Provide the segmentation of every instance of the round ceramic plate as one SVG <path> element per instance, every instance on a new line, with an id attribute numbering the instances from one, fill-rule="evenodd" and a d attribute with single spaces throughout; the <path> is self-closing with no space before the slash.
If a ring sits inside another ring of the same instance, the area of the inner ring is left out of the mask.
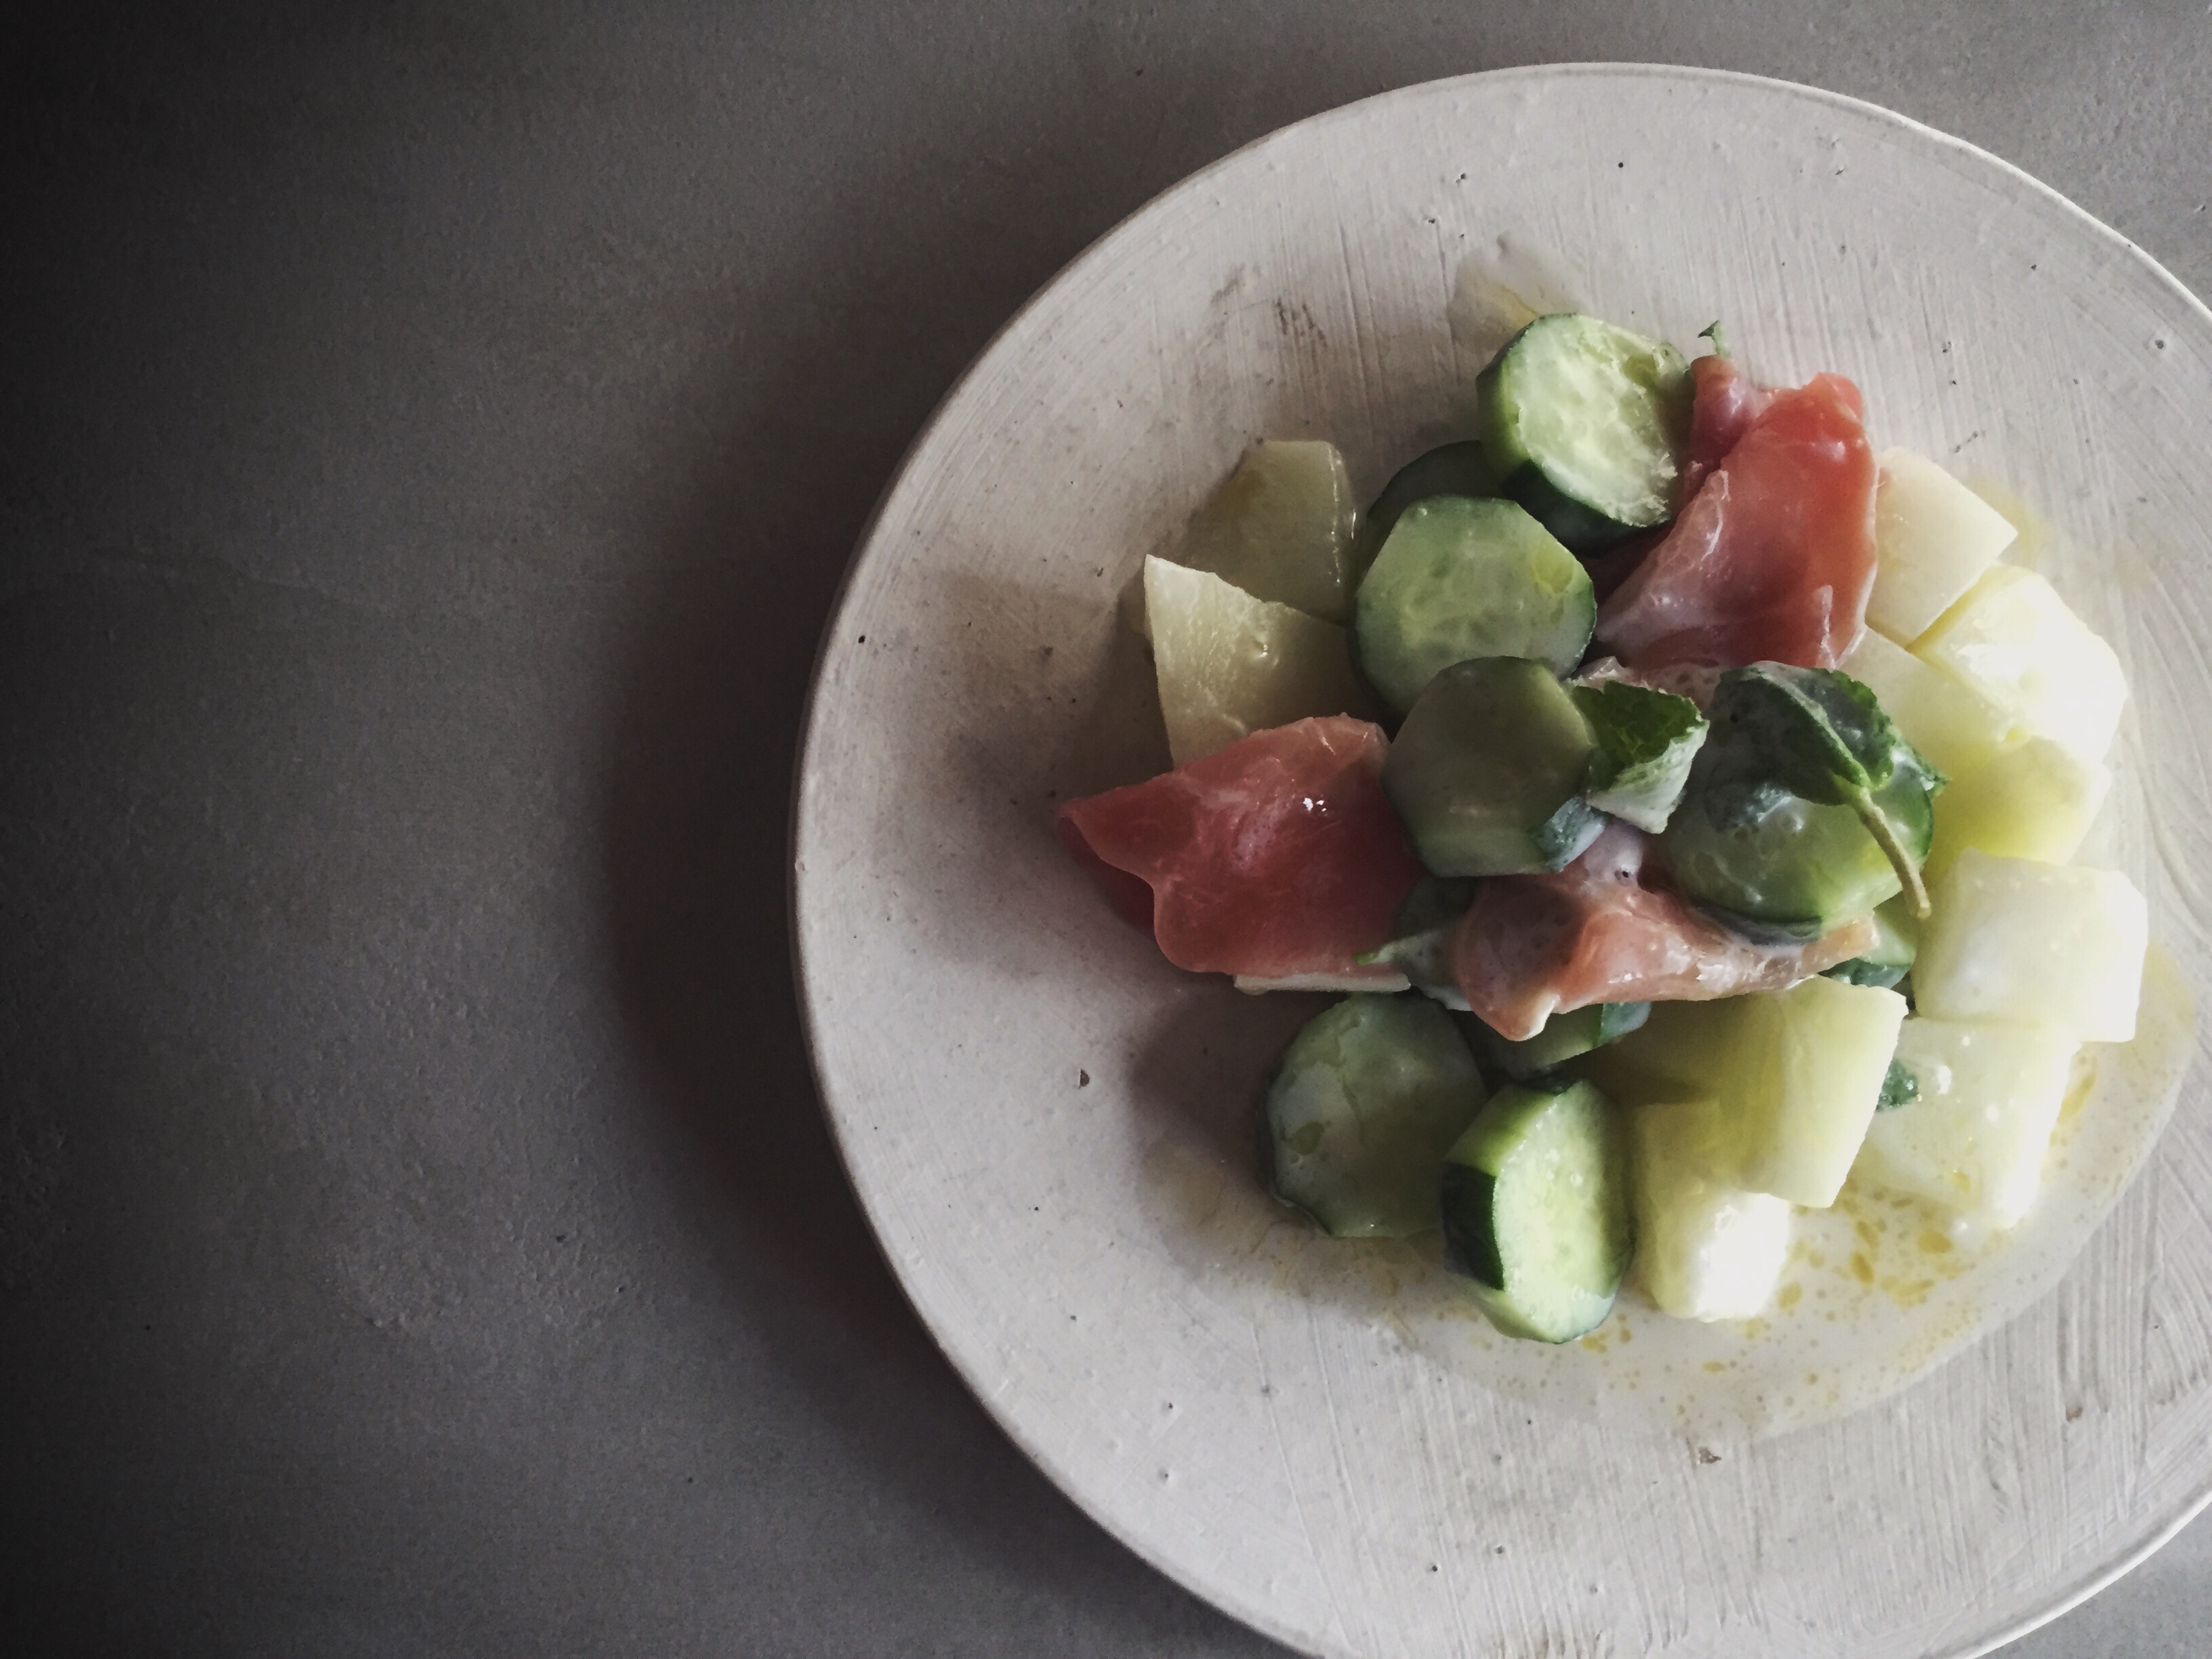
<path id="1" fill-rule="evenodd" d="M 1191 1589 L 1298 1649 L 1333 1655 L 1927 1656 L 1978 1653 L 2080 1599 L 2179 1528 L 2212 1487 L 2212 1121 L 2185 1004 L 2212 968 L 2212 793 L 2191 720 L 2212 702 L 2212 476 L 2193 448 L 2212 428 L 2212 316 L 2138 250 L 2014 168 L 1889 112 L 1799 87 L 1680 70 L 1577 66 L 1506 72 L 1406 89 L 1285 130 L 1185 181 L 1091 248 L 1011 323 L 936 415 L 878 513 L 827 640 L 810 715 L 795 813 L 794 932 L 823 1095 L 861 1199 L 922 1318 L 1012 1437 L 1100 1522 Z M 1962 1255 L 1865 1200 L 1832 1217 L 1833 1249 L 1802 1246 L 1771 1320 L 1707 1328 L 1624 1306 L 1598 1340 L 1555 1351 L 1495 1338 L 1415 1246 L 1334 1245 L 1267 1203 L 1253 1168 L 1254 1103 L 1273 1057 L 1317 1000 L 1253 998 L 1173 969 L 1102 904 L 1052 838 L 1056 803 L 1163 769 L 1166 753 L 1143 646 L 1116 623 L 1116 596 L 1258 437 L 1326 436 L 1343 447 L 1362 495 L 1454 424 L 1482 348 L 1464 324 L 1470 270 L 1685 343 L 1718 317 L 1753 375 L 1775 383 L 1840 370 L 1865 389 L 1874 434 L 2006 487 L 2046 528 L 2022 545 L 2120 652 L 2136 690 L 2102 856 L 2136 874 L 2168 958 L 2151 976 L 2139 1042 L 2091 1056 L 2034 1218 L 2003 1248 Z"/>

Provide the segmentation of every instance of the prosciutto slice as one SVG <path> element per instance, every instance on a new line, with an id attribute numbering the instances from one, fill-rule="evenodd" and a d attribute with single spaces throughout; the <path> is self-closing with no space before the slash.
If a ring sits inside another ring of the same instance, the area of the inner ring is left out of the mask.
<path id="1" fill-rule="evenodd" d="M 1680 500 L 1686 504 L 1772 401 L 1774 393 L 1755 386 L 1731 360 L 1716 354 L 1694 360 L 1690 366 L 1693 388 L 1692 421 L 1689 452 L 1680 478 Z"/>
<path id="2" fill-rule="evenodd" d="M 1744 938 L 1698 911 L 1678 896 L 1652 884 L 1645 867 L 1650 839 L 1626 824 L 1614 824 L 1578 859 L 1557 873 L 1485 880 L 1454 941 L 1453 975 L 1473 1011 L 1503 1036 L 1518 1041 L 1536 1035 L 1553 1014 L 1602 1002 L 1707 1000 L 1784 988 L 1870 949 L 1876 937 L 1871 918 L 1855 919 L 1809 944 L 1766 945 Z"/>
<path id="3" fill-rule="evenodd" d="M 1402 985 L 1395 967 L 1361 967 L 1354 958 L 1389 940 L 1395 912 L 1423 871 L 1379 781 L 1388 742 L 1379 726 L 1346 716 L 1327 716 L 1255 733 L 1159 777 L 1063 805 L 1056 817 L 1056 834 L 1126 918 L 1151 930 L 1167 959 L 1185 969 L 1276 981 L 1312 975 Z"/>
<path id="4" fill-rule="evenodd" d="M 1699 359 L 1688 477 L 1698 480 L 1667 535 L 1600 606 L 1595 634 L 1626 666 L 1647 672 L 1686 662 L 1729 667 L 1762 660 L 1832 668 L 1857 643 L 1875 574 L 1874 507 L 1876 471 L 1857 388 L 1843 377 L 1824 374 L 1798 389 L 1759 393 L 1728 364 L 1705 370 Z"/>

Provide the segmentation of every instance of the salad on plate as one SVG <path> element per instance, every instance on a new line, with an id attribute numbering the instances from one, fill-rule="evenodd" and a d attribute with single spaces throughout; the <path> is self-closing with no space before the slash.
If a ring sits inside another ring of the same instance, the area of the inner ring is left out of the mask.
<path id="1" fill-rule="evenodd" d="M 2105 766 L 2128 693 L 2118 659 L 2037 572 L 2007 559 L 2015 525 L 1933 459 L 1870 444 L 1859 388 L 1833 373 L 1791 388 L 1754 385 L 1713 327 L 1699 357 L 1590 316 L 1562 311 L 1528 319 L 1475 380 L 1474 431 L 1407 461 L 1363 512 L 1341 454 L 1326 441 L 1260 442 L 1198 514 L 1170 557 L 1148 557 L 1127 613 L 1150 640 L 1173 770 L 1060 807 L 1056 831 L 1106 897 L 1180 969 L 1233 976 L 1241 989 L 1339 994 L 1295 1036 L 1267 1090 L 1261 1142 L 1273 1193 L 1338 1238 L 1440 1237 L 1443 1262 L 1500 1332 L 1557 1344 L 1591 1334 L 1631 1283 L 1660 1311 L 1699 1321 L 1751 1320 L 1775 1299 L 1802 1213 L 1834 1206 L 1848 1180 L 1919 1206 L 1951 1234 L 2002 1234 L 2029 1213 L 2081 1046 L 2132 1038 L 2148 939 L 2145 900 L 2124 874 L 2075 863 L 2112 784 Z"/>

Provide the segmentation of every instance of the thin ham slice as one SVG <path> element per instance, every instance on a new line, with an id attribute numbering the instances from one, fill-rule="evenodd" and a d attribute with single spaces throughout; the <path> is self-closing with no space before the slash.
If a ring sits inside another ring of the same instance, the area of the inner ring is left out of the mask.
<path id="1" fill-rule="evenodd" d="M 1181 968 L 1273 981 L 1314 975 L 1401 986 L 1395 967 L 1361 967 L 1354 958 L 1389 939 L 1395 912 L 1423 871 L 1379 781 L 1389 741 L 1377 726 L 1346 716 L 1327 716 L 1255 733 L 1159 777 L 1064 805 L 1056 816 L 1056 834 L 1127 918 L 1152 930 L 1164 956 Z"/>
<path id="2" fill-rule="evenodd" d="M 1716 354 L 1694 360 L 1691 365 L 1693 390 L 1692 422 L 1688 455 L 1680 477 L 1680 501 L 1686 504 L 1772 401 L 1774 393 L 1755 386 L 1731 360 Z"/>
<path id="3" fill-rule="evenodd" d="M 1628 825 L 1614 824 L 1573 863 L 1555 874 L 1499 878 L 1484 882 L 1454 941 L 1454 977 L 1473 1011 L 1504 1037 L 1517 1040 L 1535 1036 L 1553 1014 L 1603 1002 L 1712 1000 L 1750 992 L 1781 989 L 1870 949 L 1876 934 L 1869 917 L 1846 923 L 1808 945 L 1767 945 L 1745 939 L 1698 912 L 1676 895 L 1651 884 L 1645 866 L 1650 839 Z"/>
<path id="4" fill-rule="evenodd" d="M 1730 667 L 1763 660 L 1832 668 L 1857 643 L 1875 574 L 1874 509 L 1875 469 L 1857 388 L 1841 376 L 1822 374 L 1802 388 L 1760 394 L 1725 362 L 1698 379 L 1690 471 L 1709 465 L 1665 538 L 1600 606 L 1595 635 L 1629 668 L 1649 671 L 1686 662 Z"/>

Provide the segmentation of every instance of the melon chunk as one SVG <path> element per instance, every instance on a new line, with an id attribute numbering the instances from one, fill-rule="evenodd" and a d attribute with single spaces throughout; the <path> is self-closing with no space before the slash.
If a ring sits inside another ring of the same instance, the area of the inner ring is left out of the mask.
<path id="1" fill-rule="evenodd" d="M 1361 571 L 1352 567 L 1358 510 L 1343 458 L 1333 444 L 1315 441 L 1267 441 L 1254 445 L 1224 483 L 1194 516 L 1176 556 L 1178 562 L 1212 574 L 1259 598 L 1276 601 L 1332 623 L 1348 623 Z"/>
<path id="2" fill-rule="evenodd" d="M 1934 803 L 1934 836 L 1923 872 L 1929 883 L 1938 881 L 1963 851 L 1971 848 L 2001 856 L 2062 864 L 2073 858 L 2096 818 L 2112 785 L 2110 772 L 2049 739 L 2038 738 L 2008 745 L 1978 769 L 1956 776 Z"/>
<path id="3" fill-rule="evenodd" d="M 1726 1137 L 1715 1102 L 1701 1100 L 1647 1105 L 1632 1113 L 1637 1268 L 1645 1291 L 1660 1309 L 1674 1316 L 1704 1321 L 1751 1318 L 1769 1303 L 1786 1261 L 1795 1207 L 1784 1199 L 1746 1191 L 1710 1178 L 1713 1145 Z"/>
<path id="4" fill-rule="evenodd" d="M 2009 734 L 2012 720 L 1995 702 L 1963 680 L 1923 660 L 1881 634 L 1869 628 L 1839 665 L 1842 672 L 1869 686 L 1909 743 L 1953 778 L 1979 768 L 1993 756 Z"/>
<path id="5" fill-rule="evenodd" d="M 1931 895 L 1933 907 L 1913 968 L 1913 987 L 1919 1012 L 1939 1020 L 2006 1022 L 2056 1026 L 2081 1041 L 2125 1042 L 2133 1037 L 2148 937 L 2147 903 L 2131 881 L 2118 872 L 2001 857 L 1970 848 L 1961 851 Z"/>
<path id="6" fill-rule="evenodd" d="M 1877 570 L 1866 614 L 1870 626 L 1907 645 L 1917 639 L 2012 544 L 2017 532 L 2003 516 L 1935 462 L 1909 451 L 1893 448 L 1877 457 L 1876 529 Z"/>
<path id="7" fill-rule="evenodd" d="M 2024 735 L 2048 737 L 2092 763 L 2101 762 L 2111 746 L 2127 696 L 2126 680 L 2112 648 L 2076 617 L 2043 576 L 2004 564 L 1988 568 L 1971 590 L 1913 645 L 1914 654 L 1960 677 L 1994 702 Z"/>
<path id="8" fill-rule="evenodd" d="M 1699 1141 L 1692 1166 L 1708 1181 L 1818 1208 L 1831 1206 L 1856 1156 L 1877 1101 L 1907 1004 L 1895 991 L 1815 976 L 1788 989 L 1704 1002 L 1656 1003 L 1645 1025 L 1570 1067 L 1626 1103 L 1643 1107 L 1690 1097 L 1712 1100 L 1717 1130 Z"/>
<path id="9" fill-rule="evenodd" d="M 2067 1090 L 2076 1043 L 2071 1034 L 2051 1026 L 1961 1024 L 1915 1016 L 1903 1023 L 1895 1062 L 1912 1077 L 1917 1097 L 1875 1115 L 1854 1171 L 1855 1179 L 1918 1197 L 1947 1211 L 2000 1227 L 2012 1227 L 2026 1214 L 2038 1188 L 2041 1164 Z"/>
<path id="10" fill-rule="evenodd" d="M 1253 732 L 1284 726 L 1310 716 L 1369 713 L 1371 703 L 1352 666 L 1346 630 L 1283 605 L 1257 599 L 1214 575 L 1151 556 L 1144 568 L 1146 608 L 1172 758 L 1177 766 L 1217 751 Z"/>

